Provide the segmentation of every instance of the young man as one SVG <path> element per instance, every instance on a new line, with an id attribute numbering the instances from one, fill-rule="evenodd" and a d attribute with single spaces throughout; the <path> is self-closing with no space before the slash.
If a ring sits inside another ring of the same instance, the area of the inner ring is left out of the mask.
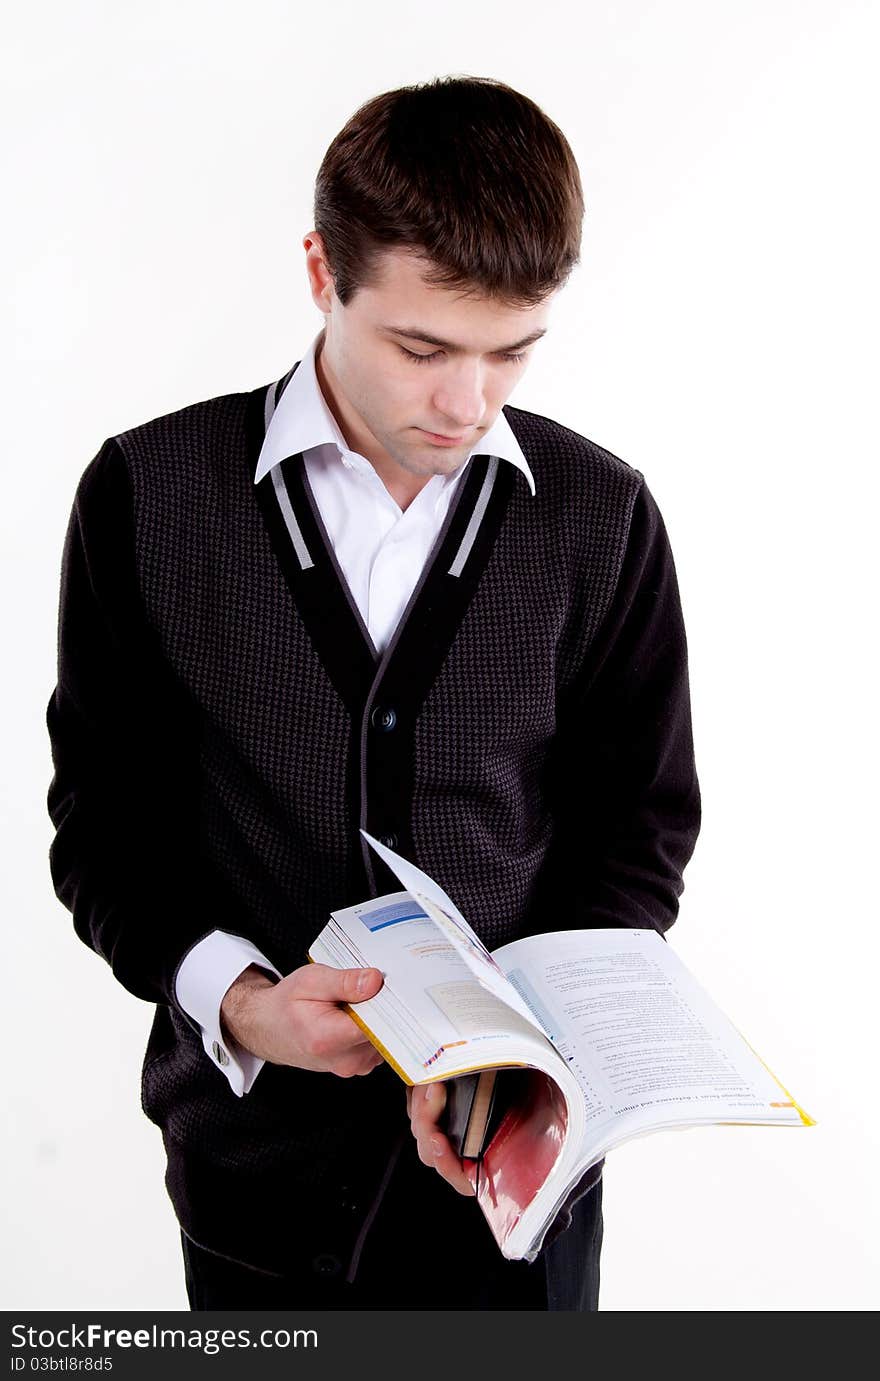
<path id="1" fill-rule="evenodd" d="M 384 94 L 365 104 L 334 140 L 318 173 L 314 229 L 304 239 L 309 286 L 324 326 L 296 366 L 271 385 L 197 404 L 108 439 L 80 481 L 64 554 L 58 686 L 48 709 L 56 772 L 50 790 L 53 881 L 80 934 L 131 992 L 157 1006 L 143 1071 L 143 1109 L 162 1129 L 192 1308 L 597 1308 L 602 1183 L 584 1184 L 582 1196 L 534 1265 L 503 1261 L 441 1128 L 444 1089 L 406 1091 L 342 1007 L 374 995 L 382 975 L 307 965 L 307 949 L 332 910 L 399 887 L 360 838 L 361 825 L 435 876 L 489 945 L 557 926 L 671 926 L 699 823 L 682 621 L 673 564 L 661 517 L 640 474 L 579 434 L 505 403 L 549 325 L 551 302 L 578 259 L 583 204 L 576 163 L 561 132 L 531 101 L 498 82 L 455 78 Z"/>

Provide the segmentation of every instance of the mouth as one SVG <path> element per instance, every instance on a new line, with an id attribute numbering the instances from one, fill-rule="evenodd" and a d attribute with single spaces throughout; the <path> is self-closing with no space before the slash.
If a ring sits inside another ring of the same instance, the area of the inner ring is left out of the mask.
<path id="1" fill-rule="evenodd" d="M 467 440 L 466 436 L 450 437 L 442 434 L 438 434 L 419 428 L 429 441 L 439 446 L 452 446 L 464 444 Z"/>

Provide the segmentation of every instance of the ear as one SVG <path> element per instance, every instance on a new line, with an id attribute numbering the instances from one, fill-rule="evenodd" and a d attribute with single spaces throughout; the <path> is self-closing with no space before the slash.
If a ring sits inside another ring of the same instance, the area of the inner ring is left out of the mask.
<path id="1" fill-rule="evenodd" d="M 322 238 L 317 231 L 311 230 L 304 238 L 302 243 L 306 253 L 306 267 L 312 298 L 319 310 L 326 315 L 330 312 L 335 292 L 333 277 L 327 262 Z"/>

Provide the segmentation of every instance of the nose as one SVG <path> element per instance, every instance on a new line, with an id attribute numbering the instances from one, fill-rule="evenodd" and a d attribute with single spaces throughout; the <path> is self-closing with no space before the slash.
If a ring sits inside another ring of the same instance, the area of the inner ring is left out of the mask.
<path id="1" fill-rule="evenodd" d="M 441 416 L 458 431 L 467 430 L 477 426 L 483 418 L 485 411 L 484 389 L 482 368 L 479 362 L 450 361 L 433 395 L 433 405 Z"/>

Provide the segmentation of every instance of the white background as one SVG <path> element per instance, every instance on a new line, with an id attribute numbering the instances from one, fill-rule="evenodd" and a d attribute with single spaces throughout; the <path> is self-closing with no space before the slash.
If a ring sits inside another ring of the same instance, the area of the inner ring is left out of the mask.
<path id="1" fill-rule="evenodd" d="M 45 707 L 54 683 L 55 610 L 62 540 L 76 480 L 106 436 L 201 398 L 255 387 L 286 372 L 321 324 L 307 293 L 300 238 L 310 228 L 313 179 L 326 145 L 359 103 L 381 90 L 454 72 L 495 76 L 531 95 L 566 132 L 580 164 L 588 207 L 582 259 L 513 402 L 560 419 L 642 469 L 665 515 L 676 555 L 690 640 L 694 720 L 705 816 L 672 941 L 712 994 L 819 1124 L 811 1130 L 713 1129 L 655 1135 L 613 1153 L 606 1174 L 602 1307 L 606 1310 L 866 1310 L 878 1305 L 877 1121 L 876 686 L 873 681 L 877 356 L 877 8 L 856 0 L 586 0 L 582 3 L 450 0 L 442 5 L 181 2 L 52 4 L 20 9 L 5 34 L 2 258 L 11 332 L 4 345 L 3 676 L 4 1158 L 3 1302 L 7 1309 L 185 1309 L 176 1225 L 164 1190 L 161 1136 L 139 1111 L 139 1067 L 152 1010 L 116 985 L 107 966 L 79 942 L 49 883 Z"/>

